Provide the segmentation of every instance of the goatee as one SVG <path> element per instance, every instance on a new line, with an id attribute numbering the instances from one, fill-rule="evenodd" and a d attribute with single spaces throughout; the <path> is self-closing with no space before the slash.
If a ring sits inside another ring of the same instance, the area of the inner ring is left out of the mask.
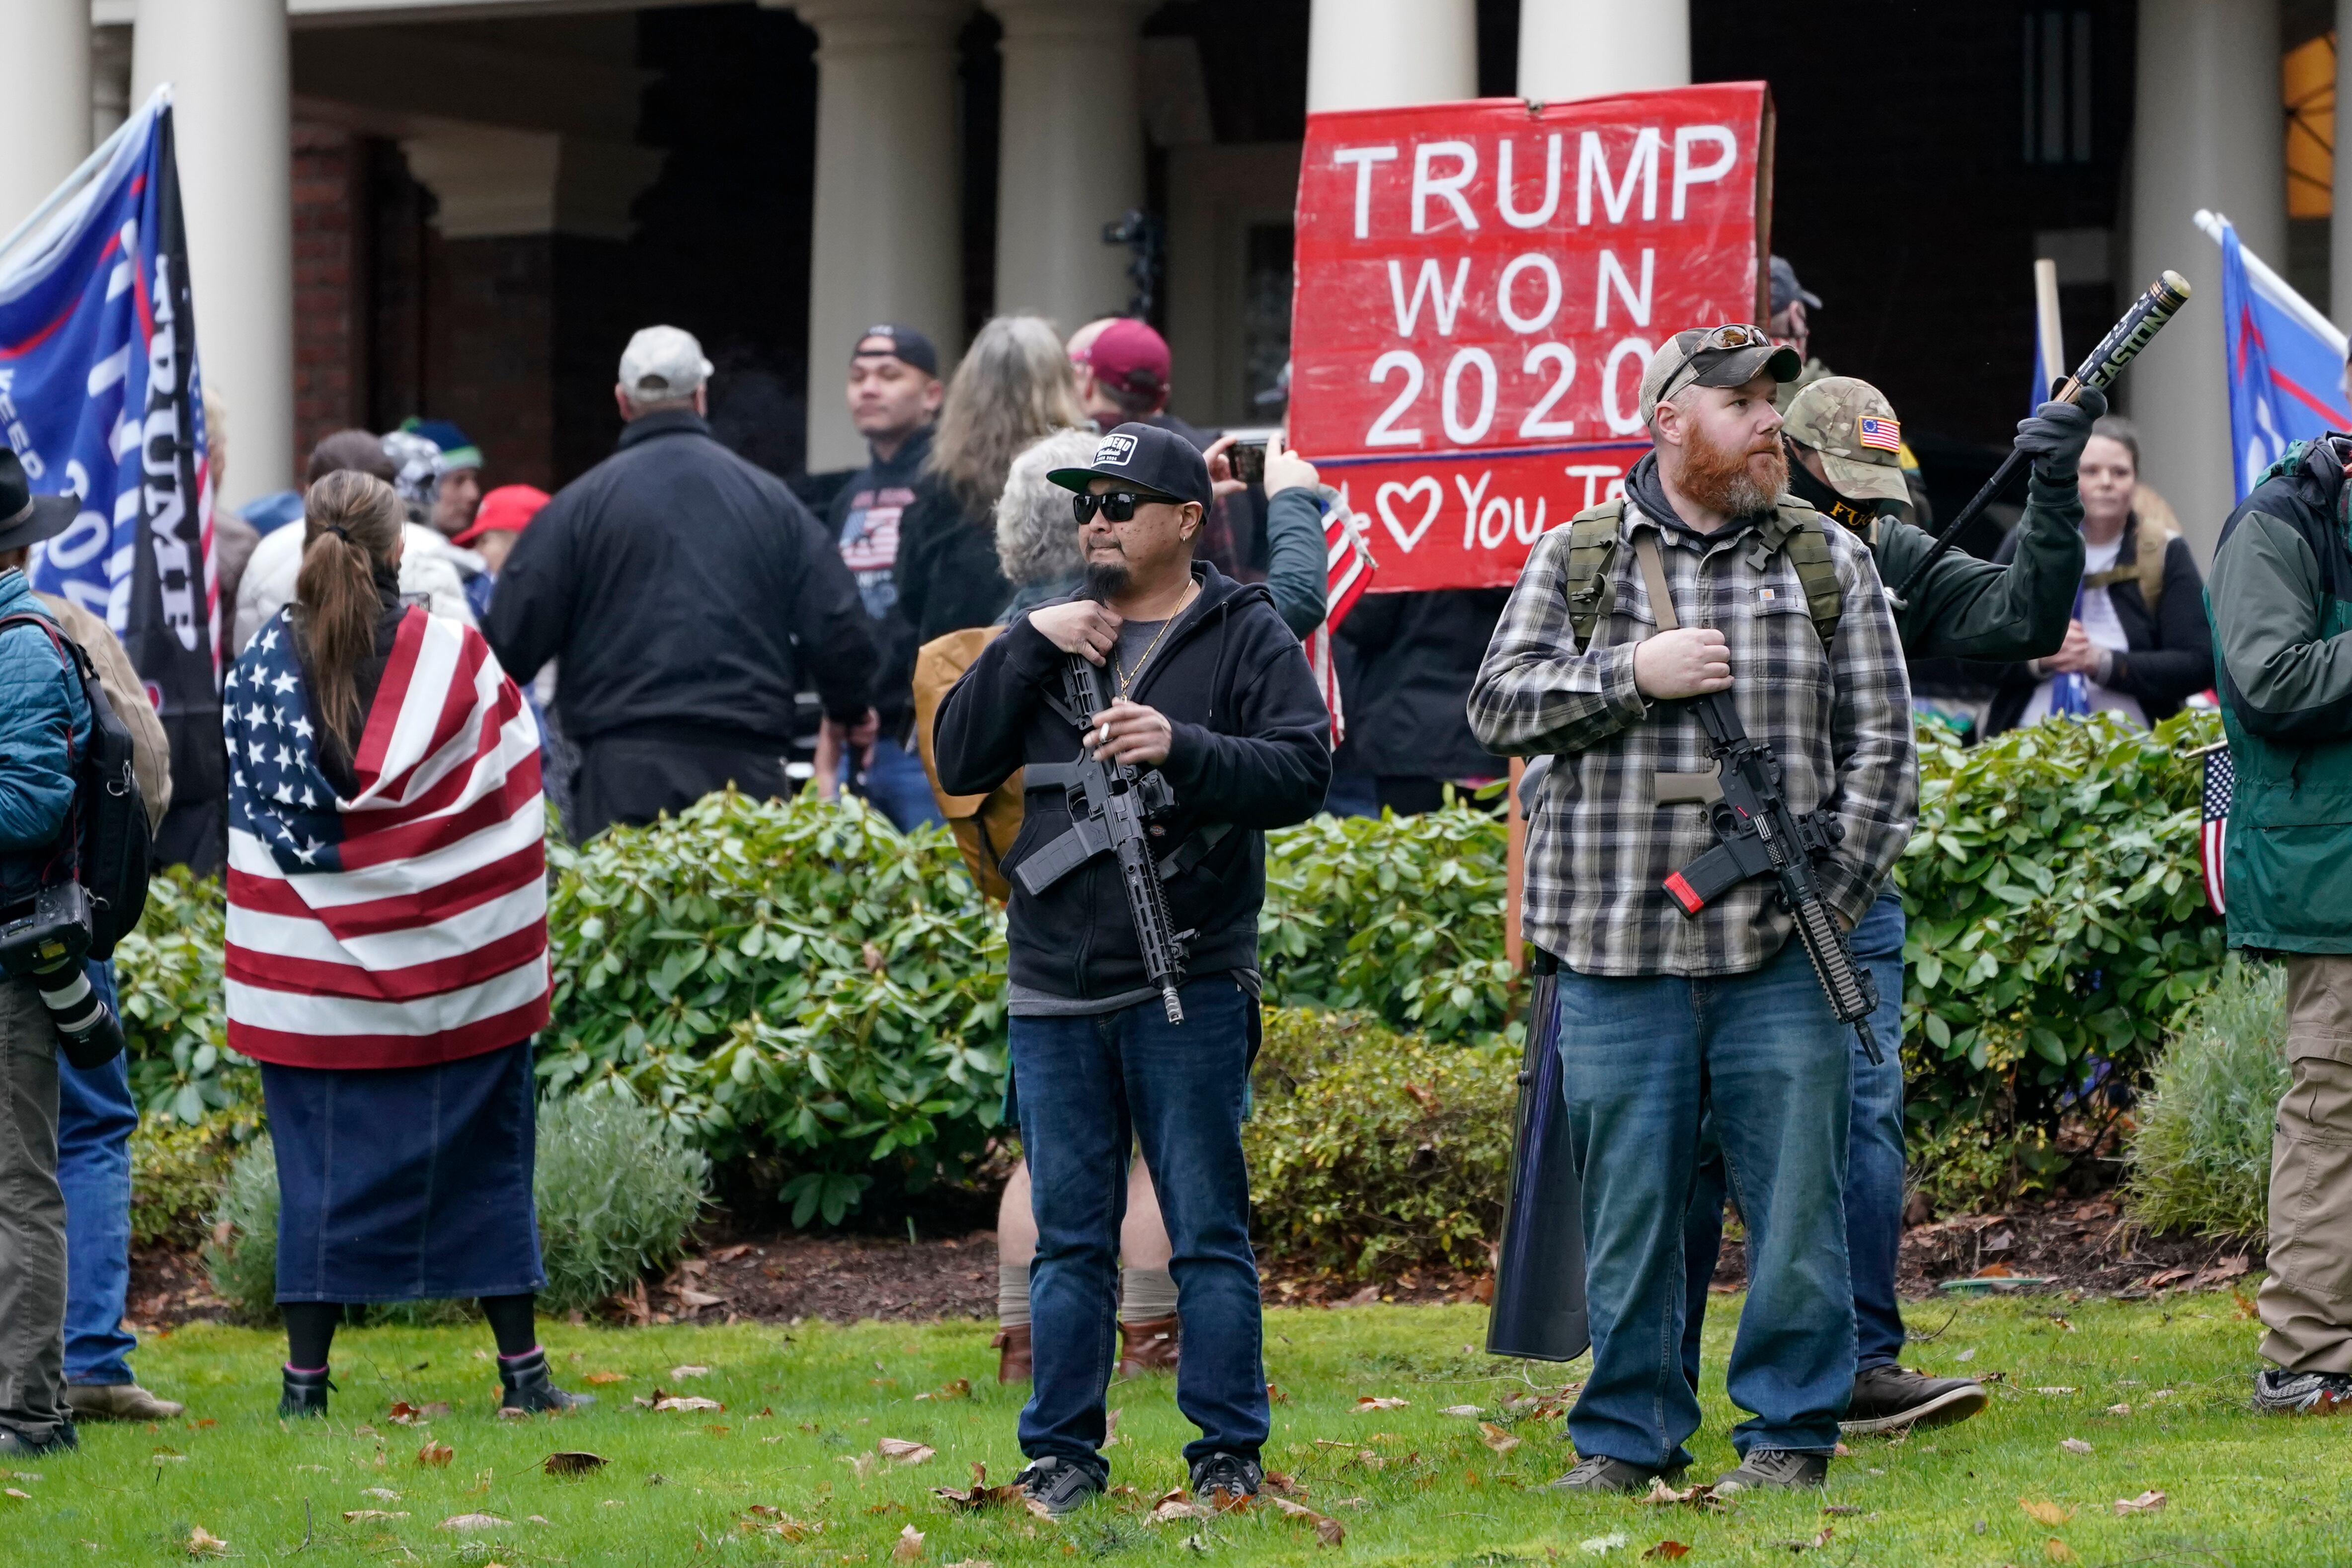
<path id="1" fill-rule="evenodd" d="M 1766 437 L 1764 444 L 1738 450 L 1713 443 L 1694 423 L 1683 452 L 1682 469 L 1676 479 L 1676 488 L 1694 501 L 1727 517 L 1744 517 L 1769 509 L 1789 484 L 1789 468 L 1779 437 Z"/>
<path id="2" fill-rule="evenodd" d="M 1107 604 L 1126 593 L 1131 585 L 1132 573 L 1124 560 L 1116 562 L 1089 562 L 1085 565 L 1082 584 L 1076 595 L 1078 598 Z"/>

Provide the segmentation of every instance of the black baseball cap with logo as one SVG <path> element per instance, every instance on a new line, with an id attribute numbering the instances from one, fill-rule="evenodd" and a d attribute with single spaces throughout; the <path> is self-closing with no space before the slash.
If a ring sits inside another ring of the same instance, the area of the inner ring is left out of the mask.
<path id="1" fill-rule="evenodd" d="M 1144 423 L 1130 422 L 1118 426 L 1101 438 L 1087 467 L 1053 469 L 1046 475 L 1051 483 L 1074 492 L 1085 492 L 1096 478 L 1129 482 L 1139 491 L 1174 501 L 1193 501 L 1206 508 L 1213 501 L 1213 490 L 1206 463 L 1200 450 L 1181 436 Z"/>
<path id="2" fill-rule="evenodd" d="M 853 359 L 866 355 L 885 354 L 892 356 L 934 378 L 939 375 L 939 359 L 935 347 L 926 335 L 912 327 L 886 322 L 873 325 L 861 334 L 853 352 Z"/>

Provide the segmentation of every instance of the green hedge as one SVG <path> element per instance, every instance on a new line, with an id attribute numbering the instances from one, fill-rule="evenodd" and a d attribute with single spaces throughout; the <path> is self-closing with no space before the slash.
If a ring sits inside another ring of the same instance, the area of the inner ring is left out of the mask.
<path id="1" fill-rule="evenodd" d="M 2126 1200 L 2131 1218 L 2151 1231 L 2245 1237 L 2259 1242 L 2266 1236 L 2274 1119 L 2293 1077 L 2287 1058 L 2284 970 L 2277 965 L 2231 962 L 2214 990 L 2190 1010 L 2181 1029 L 2154 1063 L 2151 1089 L 2142 1102 L 2126 1152 Z"/>

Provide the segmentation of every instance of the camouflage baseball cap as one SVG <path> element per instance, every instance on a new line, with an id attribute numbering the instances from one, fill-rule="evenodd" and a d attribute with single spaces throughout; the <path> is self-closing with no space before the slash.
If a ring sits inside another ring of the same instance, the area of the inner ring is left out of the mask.
<path id="1" fill-rule="evenodd" d="M 1847 499 L 1907 502 L 1911 498 L 1901 468 L 1901 430 L 1891 402 L 1877 388 L 1855 377 L 1828 375 L 1804 387 L 1792 401 L 1784 416 L 1783 432 L 1790 439 L 1820 453 L 1830 486 Z"/>
<path id="2" fill-rule="evenodd" d="M 1687 386 L 1737 387 L 1765 371 L 1783 384 L 1800 376 L 1803 363 L 1793 349 L 1775 344 L 1762 330 L 1745 323 L 1727 323 L 1709 329 L 1686 329 L 1673 335 L 1649 359 L 1639 388 L 1639 409 L 1646 421 L 1660 403 L 1669 400 Z"/>

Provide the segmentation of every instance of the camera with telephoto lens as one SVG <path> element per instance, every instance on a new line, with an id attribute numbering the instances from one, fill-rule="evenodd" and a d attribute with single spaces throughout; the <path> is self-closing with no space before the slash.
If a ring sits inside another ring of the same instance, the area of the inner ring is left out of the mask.
<path id="1" fill-rule="evenodd" d="M 89 984 L 83 961 L 92 942 L 93 913 L 87 892 L 78 880 L 68 880 L 42 888 L 31 900 L 0 915 L 0 970 L 12 977 L 32 980 L 49 1013 L 66 1058 L 75 1067 L 85 1070 L 105 1064 L 125 1048 L 125 1037 L 114 1011 Z"/>

